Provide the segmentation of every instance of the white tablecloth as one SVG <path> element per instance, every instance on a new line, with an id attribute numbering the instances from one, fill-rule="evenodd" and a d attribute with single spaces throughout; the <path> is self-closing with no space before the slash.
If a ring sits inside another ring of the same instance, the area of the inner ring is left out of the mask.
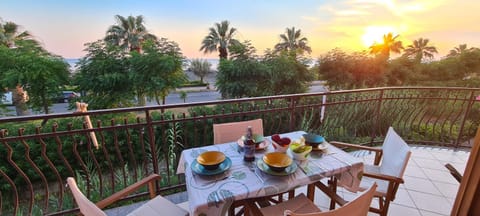
<path id="1" fill-rule="evenodd" d="M 228 209 L 235 200 L 241 200 L 247 198 L 266 196 L 288 191 L 297 187 L 307 185 L 329 176 L 337 176 L 342 185 L 346 185 L 351 191 L 357 191 L 363 172 L 363 164 L 361 160 L 329 144 L 327 154 L 320 151 L 315 151 L 311 153 L 307 161 L 293 161 L 300 166 L 293 174 L 286 176 L 275 176 L 267 174 L 260 170 L 255 166 L 255 162 L 244 162 L 243 157 L 236 142 L 231 143 L 219 144 L 184 150 L 181 155 L 177 173 L 185 173 L 187 192 L 189 197 L 190 215 L 207 216 L 227 215 Z M 212 150 L 221 151 L 232 160 L 232 167 L 224 173 L 213 176 L 203 176 L 193 173 L 190 167 L 191 163 L 203 152 Z M 289 137 L 294 140 L 299 138 L 306 132 L 299 131 L 280 135 L 283 137 Z M 256 158 L 260 159 L 265 153 L 275 151 L 271 144 L 266 150 L 256 151 Z"/>

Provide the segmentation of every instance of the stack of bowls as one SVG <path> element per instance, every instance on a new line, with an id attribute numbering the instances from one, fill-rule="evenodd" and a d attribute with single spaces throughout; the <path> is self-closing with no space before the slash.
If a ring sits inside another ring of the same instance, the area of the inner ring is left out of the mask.
<path id="1" fill-rule="evenodd" d="M 224 154 L 224 153 L 217 151 L 208 151 L 199 155 L 196 160 L 201 165 L 207 170 L 213 170 L 218 169 L 219 165 L 223 162 L 224 162 L 226 158 Z"/>
<path id="2" fill-rule="evenodd" d="M 263 156 L 263 162 L 273 171 L 277 172 L 281 172 L 285 170 L 286 168 L 292 164 L 292 158 L 291 158 L 286 154 L 279 152 L 270 152 L 272 153 L 268 153 Z"/>

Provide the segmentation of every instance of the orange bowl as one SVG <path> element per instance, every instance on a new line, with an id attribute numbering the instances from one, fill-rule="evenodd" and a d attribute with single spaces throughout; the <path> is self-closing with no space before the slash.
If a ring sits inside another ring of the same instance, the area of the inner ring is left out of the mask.
<path id="1" fill-rule="evenodd" d="M 224 153 L 217 151 L 208 151 L 199 155 L 196 160 L 201 165 L 206 169 L 209 170 L 214 170 L 218 168 L 220 164 L 224 161 L 226 157 L 225 157 Z"/>
<path id="2" fill-rule="evenodd" d="M 280 152 L 272 152 L 264 155 L 263 158 L 264 163 L 267 164 L 272 171 L 280 172 L 284 170 L 285 170 L 285 168 L 291 165 L 293 161 L 287 154 Z"/>

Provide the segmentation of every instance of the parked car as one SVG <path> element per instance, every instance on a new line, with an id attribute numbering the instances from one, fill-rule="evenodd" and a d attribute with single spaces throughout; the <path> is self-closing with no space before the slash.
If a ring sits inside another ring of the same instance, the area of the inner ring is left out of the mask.
<path id="1" fill-rule="evenodd" d="M 71 99 L 75 98 L 80 97 L 80 94 L 73 91 L 62 91 L 62 94 L 57 98 L 56 102 L 59 103 L 68 103 Z"/>
<path id="2" fill-rule="evenodd" d="M 0 104 L 9 105 L 13 105 L 13 103 L 12 92 L 7 92 L 3 94 L 0 93 Z"/>

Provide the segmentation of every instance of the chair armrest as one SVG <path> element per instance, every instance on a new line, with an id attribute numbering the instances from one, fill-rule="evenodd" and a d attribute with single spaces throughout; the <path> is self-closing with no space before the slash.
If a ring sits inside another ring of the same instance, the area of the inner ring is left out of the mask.
<path id="1" fill-rule="evenodd" d="M 461 182 L 463 177 L 458 171 L 457 169 L 453 167 L 450 163 L 446 163 L 448 164 L 445 164 L 445 166 L 449 171 L 454 178 L 459 182 Z"/>
<path id="2" fill-rule="evenodd" d="M 365 173 L 367 172 L 363 173 L 363 176 L 374 178 L 382 180 L 384 180 L 397 183 L 404 183 L 404 180 L 401 178 L 400 178 L 393 176 L 387 175 L 375 173 Z"/>
<path id="3" fill-rule="evenodd" d="M 157 174 L 151 174 L 150 176 L 146 177 L 139 181 L 134 184 L 131 185 L 126 188 L 121 190 L 102 200 L 96 203 L 97 206 L 101 209 L 119 200 L 136 191 L 147 184 L 149 188 L 150 198 L 154 198 L 156 194 L 155 189 L 155 181 L 159 180 L 162 178 Z"/>
<path id="4" fill-rule="evenodd" d="M 347 143 L 335 141 L 329 141 L 330 144 L 340 147 L 354 148 L 359 149 L 372 151 L 377 152 L 382 152 L 382 149 L 380 148 L 373 147 L 360 145 Z"/>
<path id="5" fill-rule="evenodd" d="M 383 154 L 383 150 L 381 148 L 366 146 L 354 144 L 347 143 L 335 141 L 330 141 L 329 143 L 338 147 L 348 148 L 352 148 L 366 150 L 375 152 L 375 156 L 374 165 L 379 165 Z"/>

